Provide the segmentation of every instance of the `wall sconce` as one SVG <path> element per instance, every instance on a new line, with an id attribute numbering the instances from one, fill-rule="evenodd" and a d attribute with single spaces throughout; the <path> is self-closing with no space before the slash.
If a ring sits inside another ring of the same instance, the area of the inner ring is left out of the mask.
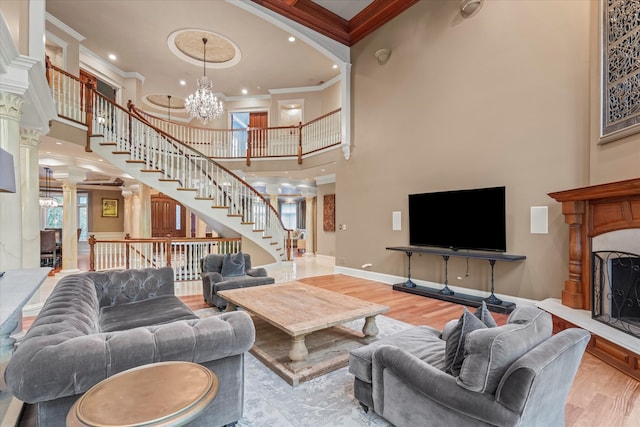
<path id="1" fill-rule="evenodd" d="M 380 49 L 375 52 L 374 54 L 377 60 L 379 65 L 383 65 L 387 63 L 390 57 L 392 51 L 388 48 L 383 48 L 385 49 Z"/>
<path id="2" fill-rule="evenodd" d="M 0 192 L 11 193 L 15 193 L 16 191 L 15 172 L 13 159 L 13 155 L 6 151 L 0 148 Z"/>
<path id="3" fill-rule="evenodd" d="M 460 12 L 463 18 L 467 18 L 473 15 L 482 5 L 484 0 L 462 0 L 460 6 Z"/>

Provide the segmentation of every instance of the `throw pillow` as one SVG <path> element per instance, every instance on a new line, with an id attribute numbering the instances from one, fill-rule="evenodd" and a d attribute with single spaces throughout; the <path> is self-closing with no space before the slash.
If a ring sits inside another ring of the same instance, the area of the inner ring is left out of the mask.
<path id="1" fill-rule="evenodd" d="M 486 305 L 485 301 L 482 301 L 482 305 L 473 313 L 479 319 L 489 328 L 496 327 L 497 325 Z"/>
<path id="2" fill-rule="evenodd" d="M 531 320 L 525 323 L 510 323 L 499 327 L 476 330 L 468 334 L 465 341 L 465 359 L 456 382 L 461 386 L 471 391 L 483 393 L 495 393 L 499 383 L 504 374 L 512 363 L 533 348 L 552 335 L 552 320 L 549 314 L 536 308 L 520 310 L 514 317 L 524 315 Z M 535 316 L 531 317 L 534 312 Z"/>
<path id="3" fill-rule="evenodd" d="M 445 348 L 445 372 L 457 377 L 460 373 L 464 357 L 464 347 L 466 336 L 472 331 L 479 329 L 484 329 L 488 327 L 473 314 L 463 307 L 463 313 L 454 329 L 448 335 Z"/>
<path id="4" fill-rule="evenodd" d="M 243 252 L 239 252 L 235 254 L 226 254 L 223 260 L 221 274 L 224 277 L 234 277 L 241 276 L 245 275 L 245 262 Z"/>

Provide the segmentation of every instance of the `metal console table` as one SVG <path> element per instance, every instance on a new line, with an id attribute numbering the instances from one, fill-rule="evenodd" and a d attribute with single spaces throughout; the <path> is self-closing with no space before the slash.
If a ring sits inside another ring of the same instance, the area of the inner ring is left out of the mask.
<path id="1" fill-rule="evenodd" d="M 496 312 L 509 313 L 515 308 L 515 303 L 504 301 L 496 297 L 494 293 L 494 268 L 496 261 L 520 261 L 526 259 L 526 256 L 491 252 L 468 252 L 442 248 L 411 246 L 404 246 L 400 247 L 387 247 L 386 250 L 405 252 L 408 258 L 408 272 L 407 281 L 403 283 L 393 285 L 393 289 L 400 291 L 466 305 L 475 306 L 480 306 L 483 300 L 489 309 Z M 491 291 L 490 296 L 486 298 L 453 292 L 448 286 L 448 261 L 451 256 L 467 258 L 484 259 L 489 261 L 491 268 Z M 445 263 L 445 280 L 444 287 L 440 289 L 435 289 L 428 287 L 416 285 L 411 279 L 411 257 L 415 253 L 421 253 L 437 255 L 441 255 Z"/>

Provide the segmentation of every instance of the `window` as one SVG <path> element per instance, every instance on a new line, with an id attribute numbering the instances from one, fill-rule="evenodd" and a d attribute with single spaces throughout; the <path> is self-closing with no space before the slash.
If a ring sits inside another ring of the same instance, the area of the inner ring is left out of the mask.
<path id="1" fill-rule="evenodd" d="M 281 211 L 280 215 L 285 228 L 290 229 L 297 229 L 297 207 L 296 203 L 292 202 L 286 202 L 281 204 Z"/>
<path id="2" fill-rule="evenodd" d="M 63 228 L 62 222 L 64 209 L 63 202 L 63 195 L 53 195 L 52 197 L 58 202 L 58 206 L 53 208 L 45 208 L 45 215 L 44 228 Z M 84 241 L 88 240 L 88 197 L 87 193 L 77 193 L 78 222 L 78 226 L 81 230 L 79 241 Z"/>

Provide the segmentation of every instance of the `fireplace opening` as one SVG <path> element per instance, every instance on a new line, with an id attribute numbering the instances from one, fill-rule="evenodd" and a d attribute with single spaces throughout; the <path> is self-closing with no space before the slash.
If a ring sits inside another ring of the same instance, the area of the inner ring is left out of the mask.
<path id="1" fill-rule="evenodd" d="M 593 300 L 592 317 L 597 320 L 637 337 L 640 338 L 640 255 L 628 252 L 610 251 L 598 251 L 593 253 Z"/>

